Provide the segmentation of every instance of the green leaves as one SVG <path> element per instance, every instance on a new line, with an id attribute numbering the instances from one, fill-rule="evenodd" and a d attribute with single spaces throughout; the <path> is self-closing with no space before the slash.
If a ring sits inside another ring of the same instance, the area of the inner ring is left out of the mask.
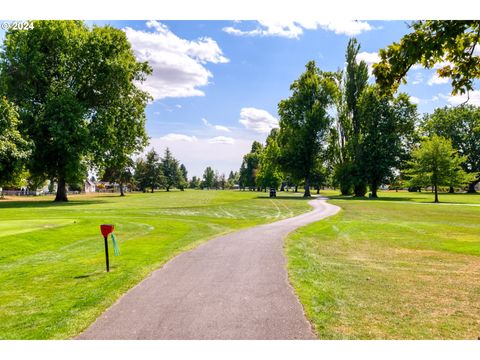
<path id="1" fill-rule="evenodd" d="M 109 26 L 88 28 L 82 21 L 35 21 L 33 30 L 25 31 L 11 30 L 7 32 L 0 57 L 0 82 L 3 91 L 20 109 L 23 137 L 31 139 L 34 145 L 29 168 L 33 176 L 56 178 L 61 183 L 76 182 L 85 176 L 87 166 L 115 168 L 120 174 L 128 165 L 131 154 L 141 151 L 147 142 L 144 108 L 150 98 L 148 94 L 138 89 L 133 81 L 142 81 L 152 71 L 146 63 L 138 63 L 124 32 Z"/>
<path id="2" fill-rule="evenodd" d="M 408 178 L 408 182 L 410 186 L 434 186 L 436 190 L 440 186 L 461 186 L 471 182 L 477 174 L 468 174 L 462 169 L 461 165 L 465 162 L 466 158 L 458 155 L 456 151 L 452 146 L 451 140 L 436 135 L 434 135 L 421 141 L 420 146 L 412 151 L 412 159 L 409 163 L 410 167 L 405 173 Z"/>
<path id="3" fill-rule="evenodd" d="M 394 94 L 401 82 L 406 82 L 405 77 L 408 71 L 413 65 L 418 63 L 427 68 L 431 68 L 438 63 L 445 64 L 437 71 L 440 77 L 452 78 L 452 95 L 462 94 L 474 89 L 473 83 L 476 78 L 480 78 L 480 57 L 472 54 L 480 39 L 480 21 L 419 21 L 412 24 L 413 32 L 404 36 L 399 43 L 394 43 L 379 52 L 381 59 L 380 63 L 374 65 L 374 73 L 377 83 L 386 94 Z"/>

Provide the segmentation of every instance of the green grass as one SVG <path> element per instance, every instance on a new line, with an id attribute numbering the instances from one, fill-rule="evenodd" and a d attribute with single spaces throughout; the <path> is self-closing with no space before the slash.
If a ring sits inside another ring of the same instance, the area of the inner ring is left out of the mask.
<path id="1" fill-rule="evenodd" d="M 187 191 L 181 192 L 146 194 L 130 194 L 123 198 L 116 196 L 72 196 L 70 203 L 58 204 L 52 202 L 52 198 L 38 198 L 25 201 L 0 201 L 0 339 L 63 339 L 75 336 L 90 324 L 125 292 L 178 253 L 191 248 L 217 235 L 238 229 L 293 216 L 310 209 L 306 201 L 292 194 L 272 201 L 263 194 L 251 192 L 216 191 Z M 121 255 L 115 258 L 111 250 L 111 273 L 105 273 L 104 244 L 98 226 L 103 223 L 115 224 L 115 232 L 119 240 Z"/>
<path id="2" fill-rule="evenodd" d="M 380 200 L 362 200 L 338 196 L 330 202 L 341 207 L 342 211 L 335 216 L 300 229 L 288 237 L 286 248 L 290 279 L 320 339 L 477 339 L 480 334 L 480 207 L 466 205 L 480 202 L 480 196 L 461 194 L 440 194 L 440 201 L 466 204 L 454 206 L 432 204 L 426 205 L 417 202 L 432 202 L 431 194 L 380 192 Z M 332 197 L 337 193 L 328 192 Z"/>

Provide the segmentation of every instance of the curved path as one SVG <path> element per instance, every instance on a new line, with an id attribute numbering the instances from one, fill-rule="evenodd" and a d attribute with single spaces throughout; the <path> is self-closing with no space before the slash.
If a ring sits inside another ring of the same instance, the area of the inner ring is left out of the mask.
<path id="1" fill-rule="evenodd" d="M 315 339 L 310 325 L 304 315 L 303 310 L 288 281 L 283 245 L 285 236 L 297 228 L 322 219 L 338 212 L 340 208 L 327 203 L 324 197 L 308 202 L 314 209 L 307 213 L 273 223 L 257 226 L 216 238 L 176 257 L 132 289 L 97 319 L 95 323 L 77 338 L 82 339 Z"/>

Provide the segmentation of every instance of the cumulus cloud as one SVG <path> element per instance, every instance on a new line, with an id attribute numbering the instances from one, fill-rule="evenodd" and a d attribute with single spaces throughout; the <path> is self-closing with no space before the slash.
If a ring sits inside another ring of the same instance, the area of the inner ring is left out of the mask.
<path id="1" fill-rule="evenodd" d="M 222 144 L 234 144 L 235 142 L 234 138 L 222 136 L 218 136 L 213 138 L 208 139 L 208 143 L 213 144 L 221 143 Z"/>
<path id="2" fill-rule="evenodd" d="M 258 26 L 251 30 L 244 30 L 234 27 L 227 27 L 223 28 L 223 31 L 236 36 L 259 36 L 264 37 L 269 36 L 273 36 L 289 38 L 299 38 L 303 33 L 303 29 L 311 30 L 315 30 L 319 28 L 339 34 L 350 36 L 358 35 L 363 32 L 372 30 L 375 28 L 365 21 L 341 20 L 334 20 L 332 21 L 258 21 Z"/>
<path id="3" fill-rule="evenodd" d="M 170 133 L 160 138 L 162 140 L 170 141 L 174 142 L 178 141 L 195 142 L 198 140 L 195 136 L 190 136 L 183 134 Z"/>
<path id="4" fill-rule="evenodd" d="M 443 95 L 442 97 L 447 99 L 447 100 L 450 104 L 454 106 L 459 105 L 466 102 L 468 99 L 468 104 L 474 105 L 476 106 L 480 106 L 480 91 L 476 90 L 477 91 L 470 91 L 468 95 L 467 94 L 459 95 L 451 96 L 453 95 L 447 96 Z"/>
<path id="5" fill-rule="evenodd" d="M 366 52 L 361 52 L 357 54 L 356 61 L 358 62 L 363 61 L 368 65 L 369 75 L 371 76 L 373 72 L 373 64 L 376 63 L 380 62 L 380 57 L 377 52 L 370 52 L 372 53 Z"/>
<path id="6" fill-rule="evenodd" d="M 411 103 L 415 104 L 419 104 L 420 103 L 420 99 L 419 98 L 414 96 L 410 96 L 409 98 Z"/>
<path id="7" fill-rule="evenodd" d="M 432 76 L 428 81 L 428 85 L 430 86 L 444 84 L 448 83 L 450 80 L 450 78 L 448 77 L 441 77 L 436 73 L 432 75 Z"/>
<path id="8" fill-rule="evenodd" d="M 212 38 L 204 37 L 192 41 L 180 38 L 171 31 L 167 26 L 156 21 L 149 21 L 145 24 L 151 31 L 134 30 L 128 27 L 124 29 L 136 56 L 139 61 L 148 61 L 153 70 L 153 72 L 144 83 L 138 86 L 150 93 L 155 100 L 171 97 L 203 96 L 204 92 L 198 88 L 207 85 L 213 74 L 204 67 L 205 63 L 225 63 L 229 61 L 224 55 L 217 43 Z"/>
<path id="9" fill-rule="evenodd" d="M 278 120 L 265 110 L 250 107 L 246 108 L 242 108 L 240 114 L 240 118 L 239 122 L 243 125 L 248 129 L 254 131 L 258 133 L 268 133 L 274 128 L 278 128 Z"/>

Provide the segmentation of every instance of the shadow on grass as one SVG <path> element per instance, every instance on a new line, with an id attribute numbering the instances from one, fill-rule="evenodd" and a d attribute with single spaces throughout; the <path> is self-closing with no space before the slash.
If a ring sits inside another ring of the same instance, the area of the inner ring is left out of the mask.
<path id="1" fill-rule="evenodd" d="M 327 197 L 331 200 L 340 200 L 361 201 L 366 201 L 364 200 L 373 201 L 403 201 L 407 202 L 412 201 L 416 198 L 410 197 L 386 197 L 380 196 L 377 198 L 359 197 L 344 195 L 337 195 L 335 196 L 329 196 Z"/>
<path id="2" fill-rule="evenodd" d="M 429 192 L 424 192 L 420 193 L 414 193 L 418 196 L 408 196 L 408 192 L 403 195 L 393 196 L 384 196 L 383 197 L 381 193 L 377 198 L 360 197 L 356 197 L 351 195 L 338 195 L 328 196 L 329 199 L 334 200 L 362 201 L 381 201 L 404 202 L 430 203 L 434 203 L 434 194 Z M 480 193 L 472 193 L 474 194 L 466 193 L 439 193 L 440 203 L 448 203 L 463 204 L 462 199 L 463 197 L 478 196 L 480 202 Z M 465 202 L 465 204 L 469 204 L 471 202 Z M 443 198 L 447 195 L 447 199 Z"/>
<path id="3" fill-rule="evenodd" d="M 288 196 L 278 195 L 274 198 L 269 197 L 269 195 L 267 194 L 263 196 L 261 195 L 257 196 L 257 199 L 270 199 L 275 200 L 273 199 L 290 200 L 309 200 L 307 201 L 314 199 L 314 197 L 303 197 L 303 194 L 299 193 L 298 196 Z"/>
<path id="4" fill-rule="evenodd" d="M 87 205 L 100 204 L 105 202 L 101 200 L 71 200 L 67 202 L 58 202 L 43 200 L 24 200 L 18 201 L 4 200 L 0 200 L 0 209 L 23 208 L 37 208 L 68 207 L 78 205 Z"/>

